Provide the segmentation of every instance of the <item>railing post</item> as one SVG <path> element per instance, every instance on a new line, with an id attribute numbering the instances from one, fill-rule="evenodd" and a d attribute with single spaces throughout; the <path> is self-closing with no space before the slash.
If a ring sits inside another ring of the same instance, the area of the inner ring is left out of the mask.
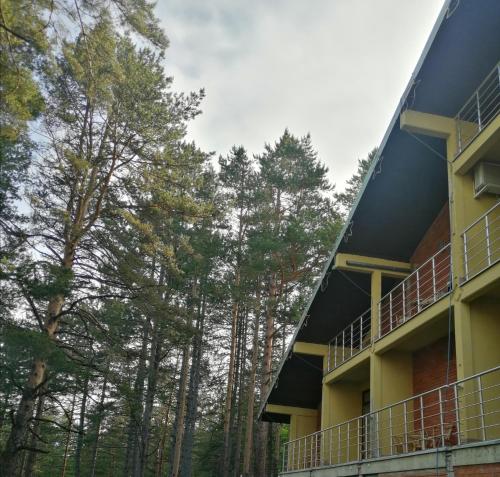
<path id="1" fill-rule="evenodd" d="M 404 419 L 404 445 L 405 453 L 408 453 L 408 431 L 407 412 L 407 401 L 404 401 L 403 405 Z"/>
<path id="2" fill-rule="evenodd" d="M 331 342 L 330 340 L 328 344 L 327 361 L 327 372 L 330 372 L 331 354 Z"/>
<path id="3" fill-rule="evenodd" d="M 347 434 L 346 453 L 346 462 L 349 462 L 350 452 L 350 421 L 348 421 L 347 424 Z"/>
<path id="4" fill-rule="evenodd" d="M 354 325 L 355 324 L 351 323 L 350 328 L 350 359 L 353 355 L 353 338 L 354 334 L 353 329 Z"/>
<path id="5" fill-rule="evenodd" d="M 421 430 L 421 438 L 422 450 L 426 449 L 425 448 L 425 433 L 424 414 L 424 408 L 423 397 L 421 394 L 420 399 L 420 410 Z"/>
<path id="6" fill-rule="evenodd" d="M 484 410 L 484 406 L 483 391 L 482 386 L 481 375 L 480 374 L 477 378 L 478 387 L 479 399 L 480 411 L 482 440 L 485 441 L 486 439 L 485 415 Z"/>
<path id="7" fill-rule="evenodd" d="M 318 450 L 318 434 L 315 434 L 315 437 L 314 442 L 315 440 L 314 446 L 315 450 L 314 451 L 314 465 L 312 462 L 312 467 L 316 467 L 317 466 Z"/>
<path id="8" fill-rule="evenodd" d="M 379 332 L 378 335 L 380 339 L 382 336 L 382 303 L 383 302 L 379 301 L 378 306 L 378 328 Z"/>
<path id="9" fill-rule="evenodd" d="M 288 469 L 285 469 L 285 457 L 287 446 L 287 444 L 284 444 L 283 447 L 283 451 L 282 468 L 282 472 L 284 472 Z"/>
<path id="10" fill-rule="evenodd" d="M 389 313 L 391 325 L 391 330 L 392 328 L 392 321 L 393 309 L 393 305 L 392 290 L 389 294 Z"/>
<path id="11" fill-rule="evenodd" d="M 341 462 L 341 425 L 339 425 L 338 428 L 338 462 L 336 463 L 340 464 Z"/>
<path id="12" fill-rule="evenodd" d="M 436 300 L 436 281 L 435 262 L 435 254 L 432 259 L 432 275 L 433 293 L 433 300 Z"/>
<path id="13" fill-rule="evenodd" d="M 419 269 L 417 269 L 416 274 L 416 285 L 417 291 L 416 289 L 417 295 L 417 312 L 421 311 L 420 310 L 420 286 L 419 273 Z"/>
<path id="14" fill-rule="evenodd" d="M 313 453 L 313 440 L 315 435 L 314 433 L 311 437 L 311 460 L 309 462 L 309 467 L 312 467 L 313 465 L 312 459 Z"/>
<path id="15" fill-rule="evenodd" d="M 491 264 L 491 246 L 490 239 L 489 220 L 488 215 L 486 215 L 485 218 L 485 229 L 486 239 L 487 257 L 487 261 L 489 267 Z"/>
<path id="16" fill-rule="evenodd" d="M 365 428 L 364 437 L 364 453 L 365 453 L 363 458 L 367 459 L 370 456 L 369 451 L 371 444 L 370 434 L 369 423 L 369 416 L 367 413 L 364 417 L 364 430 Z"/>
<path id="17" fill-rule="evenodd" d="M 458 153 L 461 153 L 462 149 L 461 127 L 460 115 L 459 113 L 457 116 L 456 122 L 457 124 L 457 136 L 458 146 L 457 144 Z"/>
<path id="18" fill-rule="evenodd" d="M 330 427 L 330 431 L 329 448 L 329 465 L 333 464 L 332 463 L 332 453 L 333 435 L 333 427 Z"/>
<path id="19" fill-rule="evenodd" d="M 303 452 L 304 456 L 303 461 L 303 467 L 301 468 L 305 469 L 306 465 L 307 451 L 307 437 L 305 437 L 304 440 L 304 448 Z"/>
<path id="20" fill-rule="evenodd" d="M 465 275 L 465 279 L 468 280 L 469 271 L 468 268 L 468 259 L 467 240 L 467 235 L 466 231 L 463 235 L 464 247 L 464 263 Z"/>
<path id="21" fill-rule="evenodd" d="M 360 327 L 359 338 L 359 342 L 360 346 L 359 347 L 361 351 L 363 348 L 363 340 L 364 342 L 363 335 L 363 325 L 364 315 L 362 315 L 360 321 Z"/>
<path id="22" fill-rule="evenodd" d="M 442 441 L 442 445 L 445 446 L 445 442 L 444 421 L 443 403 L 442 394 L 442 388 L 439 388 L 438 392 L 439 404 L 439 408 L 440 428 L 440 432 Z"/>
<path id="23" fill-rule="evenodd" d="M 338 346 L 338 337 L 336 337 L 335 340 L 334 358 L 334 368 L 338 367 L 337 366 L 337 362 Z"/>
<path id="24" fill-rule="evenodd" d="M 360 420 L 364 419 L 361 417 L 357 419 L 357 453 L 356 453 L 358 462 L 361 458 L 361 433 L 362 425 L 360 424 Z"/>
<path id="25" fill-rule="evenodd" d="M 479 91 L 478 89 L 476 92 L 476 104 L 477 108 L 478 124 L 478 128 L 480 132 L 482 130 L 481 117 L 480 104 Z"/>
<path id="26" fill-rule="evenodd" d="M 342 332 L 342 364 L 345 360 L 345 328 Z"/>
<path id="27" fill-rule="evenodd" d="M 403 281 L 402 285 L 402 289 L 403 301 L 402 299 L 403 307 L 403 322 L 407 321 L 406 320 L 406 285 L 405 281 Z"/>
<path id="28" fill-rule="evenodd" d="M 393 455 L 394 451 L 393 450 L 393 435 L 392 416 L 392 407 L 389 407 L 389 430 L 390 450 L 390 455 Z"/>
<path id="29" fill-rule="evenodd" d="M 461 443 L 461 428 L 460 424 L 459 405 L 458 394 L 457 390 L 457 386 L 456 384 L 452 387 L 454 387 L 454 392 L 455 410 L 455 414 L 457 433 L 457 444 L 460 445 Z"/>

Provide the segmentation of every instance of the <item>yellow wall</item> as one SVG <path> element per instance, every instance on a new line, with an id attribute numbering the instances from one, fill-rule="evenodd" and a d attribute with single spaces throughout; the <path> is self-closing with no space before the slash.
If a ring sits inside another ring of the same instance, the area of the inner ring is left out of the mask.
<path id="1" fill-rule="evenodd" d="M 483 297 L 476 300 L 470 304 L 471 312 L 473 359 L 475 373 L 483 371 L 499 365 L 500 363 L 500 297 Z"/>
<path id="2" fill-rule="evenodd" d="M 323 384 L 322 429 L 344 423 L 360 416 L 362 412 L 362 393 L 369 388 L 370 383 L 367 381 L 349 382 L 338 381 L 330 384 Z M 344 463 L 358 458 L 359 446 L 362 430 L 361 421 L 356 419 L 348 424 L 323 433 L 322 442 L 322 454 L 323 462 L 330 464 Z"/>
<path id="3" fill-rule="evenodd" d="M 390 350 L 377 358 L 376 374 L 372 376 L 372 382 L 379 390 L 377 401 L 373 403 L 375 411 L 413 396 L 413 366 L 411 353 L 394 350 Z M 371 451 L 373 455 L 390 455 L 392 449 L 391 444 L 397 442 L 398 437 L 403 435 L 407 432 L 412 432 L 413 426 L 413 403 L 409 402 L 405 405 L 400 405 L 388 410 L 379 412 L 377 420 L 372 423 Z"/>
<path id="4" fill-rule="evenodd" d="M 309 465 L 316 452 L 315 447 L 320 445 L 319 439 L 315 437 L 311 437 L 304 439 L 300 439 L 288 446 L 288 467 L 290 470 L 303 468 Z M 305 414 L 292 414 L 290 417 L 289 440 L 293 441 L 302 437 L 308 436 L 318 431 L 318 413 L 308 412 Z"/>

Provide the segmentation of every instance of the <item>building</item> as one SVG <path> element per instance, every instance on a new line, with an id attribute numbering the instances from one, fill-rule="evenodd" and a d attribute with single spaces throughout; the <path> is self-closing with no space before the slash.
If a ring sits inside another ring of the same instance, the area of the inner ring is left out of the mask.
<path id="1" fill-rule="evenodd" d="M 297 328 L 259 415 L 264 420 L 289 424 L 289 442 L 283 446 L 283 472 L 295 476 L 403 476 L 450 475 L 500 475 L 500 61 L 500 0 L 447 0 L 444 5 L 419 62 L 391 122 L 358 199 Z"/>

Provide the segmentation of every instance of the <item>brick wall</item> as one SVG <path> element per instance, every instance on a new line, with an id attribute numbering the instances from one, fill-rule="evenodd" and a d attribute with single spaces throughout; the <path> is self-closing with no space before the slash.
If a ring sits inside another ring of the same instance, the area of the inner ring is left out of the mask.
<path id="1" fill-rule="evenodd" d="M 454 473 L 455 477 L 470 477 L 474 476 L 481 477 L 500 477 L 500 464 L 483 464 L 479 465 L 473 465 L 454 467 Z"/>
<path id="2" fill-rule="evenodd" d="M 428 258 L 436 253 L 436 252 L 450 241 L 450 233 L 449 210 L 448 201 L 446 203 L 436 217 L 431 225 L 422 238 L 409 261 L 417 267 L 423 263 Z"/>
<path id="3" fill-rule="evenodd" d="M 454 467 L 454 477 L 500 477 L 500 464 L 480 464 L 476 465 L 458 466 Z M 449 474 L 444 469 L 439 471 L 437 475 L 435 470 L 398 472 L 378 474 L 378 477 L 438 477 L 445 477 Z"/>
<path id="4" fill-rule="evenodd" d="M 425 347 L 413 353 L 413 394 L 420 394 L 446 384 L 448 345 L 448 338 L 444 337 Z M 414 399 L 414 428 L 416 432 L 421 431 L 422 423 L 427 436 L 441 434 L 440 406 L 439 402 L 440 396 L 437 391 L 424 396 L 420 399 Z M 450 389 L 442 391 L 445 438 L 447 445 L 455 444 L 456 438 L 455 405 L 453 391 Z M 452 334 L 451 339 L 452 346 L 449 370 L 448 383 L 452 383 L 457 380 L 454 344 L 454 337 Z M 423 423 L 421 410 L 423 406 Z"/>
<path id="5" fill-rule="evenodd" d="M 407 285 L 405 297 L 407 308 L 411 308 L 407 314 L 414 315 L 421 309 L 434 302 L 448 292 L 450 279 L 450 253 L 449 248 L 437 253 L 441 249 L 450 242 L 450 234 L 449 211 L 448 203 L 446 203 L 438 214 L 429 228 L 424 235 L 410 259 L 410 261 L 414 268 L 420 267 L 418 278 L 416 274 L 412 276 Z M 431 256 L 435 256 L 434 263 L 431 261 L 423 265 Z"/>

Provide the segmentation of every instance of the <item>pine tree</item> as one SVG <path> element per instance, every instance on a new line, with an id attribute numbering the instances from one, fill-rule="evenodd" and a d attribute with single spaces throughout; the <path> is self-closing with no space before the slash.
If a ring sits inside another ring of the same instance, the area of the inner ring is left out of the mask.
<path id="1" fill-rule="evenodd" d="M 335 195 L 336 199 L 343 208 L 345 213 L 349 213 L 355 203 L 356 199 L 357 199 L 366 176 L 371 166 L 377 155 L 377 148 L 375 148 L 368 154 L 367 158 L 362 159 L 358 159 L 357 171 L 347 180 L 347 184 L 345 190 Z"/>

